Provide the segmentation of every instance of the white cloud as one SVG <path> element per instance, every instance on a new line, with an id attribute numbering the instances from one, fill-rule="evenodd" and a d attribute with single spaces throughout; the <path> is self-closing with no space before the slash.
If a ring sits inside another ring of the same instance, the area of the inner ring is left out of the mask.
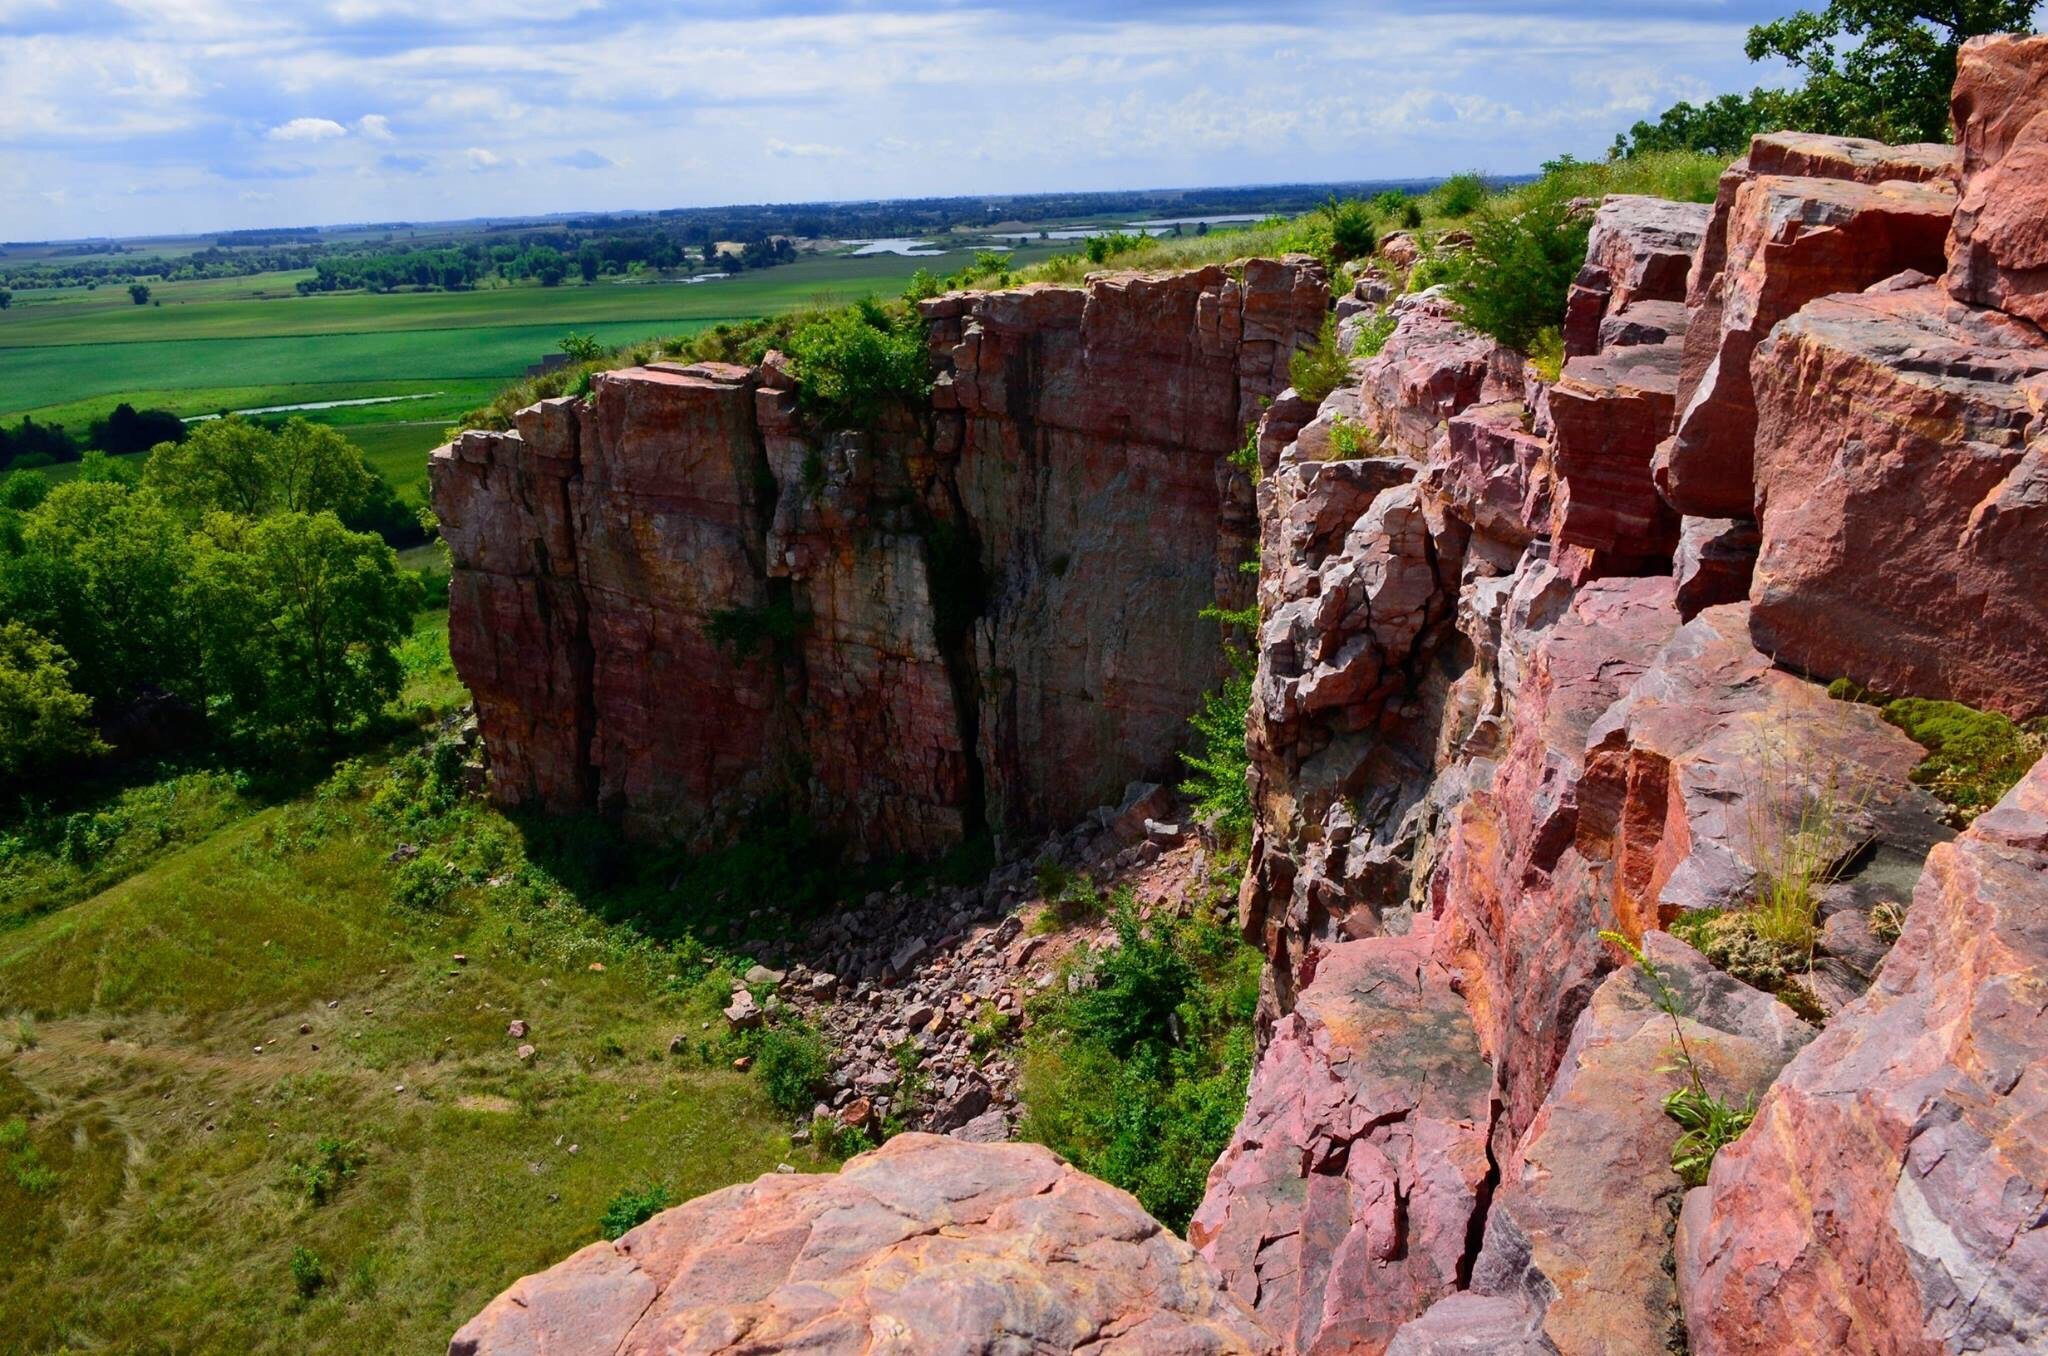
<path id="1" fill-rule="evenodd" d="M 314 142 L 346 137 L 347 129 L 338 122 L 324 118 L 300 117 L 270 129 L 267 135 L 270 140 L 284 142 Z"/>
<path id="2" fill-rule="evenodd" d="M 492 150 L 478 147 L 470 147 L 465 153 L 467 163 L 471 172 L 485 172 L 509 168 L 511 163 Z"/>
<path id="3" fill-rule="evenodd" d="M 808 159 L 829 159 L 844 156 L 847 152 L 842 148 L 826 144 L 806 142 L 792 143 L 778 138 L 769 138 L 764 145 L 770 155 L 781 158 Z"/>
<path id="4" fill-rule="evenodd" d="M 390 141 L 395 139 L 387 117 L 380 114 L 367 114 L 357 120 L 356 127 L 361 136 L 374 141 Z"/>

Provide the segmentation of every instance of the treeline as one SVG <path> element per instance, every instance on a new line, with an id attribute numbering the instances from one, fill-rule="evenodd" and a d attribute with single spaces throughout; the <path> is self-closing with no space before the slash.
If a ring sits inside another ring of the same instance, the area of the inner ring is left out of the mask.
<path id="1" fill-rule="evenodd" d="M 214 246 L 183 256 L 136 255 L 124 258 L 25 261 L 16 263 L 0 262 L 0 284 L 13 289 L 83 287 L 91 290 L 104 285 L 125 285 L 139 280 L 180 281 L 244 277 L 267 272 L 308 268 L 328 247 L 311 244 L 292 248 L 233 249 Z"/>
<path id="2" fill-rule="evenodd" d="M 799 256 L 794 243 L 787 236 L 746 241 L 739 252 L 721 252 L 713 241 L 693 246 L 656 230 L 577 241 L 573 233 L 557 233 L 511 245 L 471 242 L 458 247 L 393 249 L 333 256 L 314 262 L 315 276 L 296 284 L 301 295 L 359 289 L 379 293 L 405 289 L 465 291 L 493 278 L 510 283 L 532 279 L 553 287 L 574 276 L 588 282 L 642 268 L 665 271 L 698 266 L 732 272 L 790 262 Z"/>
<path id="3" fill-rule="evenodd" d="M 409 636 L 423 590 L 380 537 L 349 525 L 373 507 L 383 483 L 334 430 L 296 420 L 275 431 L 232 418 L 204 424 L 183 443 L 158 446 L 140 473 L 96 457 L 77 478 L 56 488 L 36 472 L 15 472 L 0 481 L 0 753 L 0 786 L 78 770 L 82 760 L 117 750 L 162 753 L 213 746 L 256 757 L 292 757 L 307 742 L 328 746 L 377 713 L 399 688 L 398 646 Z"/>
<path id="4" fill-rule="evenodd" d="M 143 452 L 165 442 L 182 442 L 188 434 L 184 420 L 169 411 L 153 409 L 139 411 L 124 401 L 106 419 L 93 421 L 83 444 L 61 424 L 39 424 L 26 415 L 12 430 L 0 424 L 0 472 L 15 467 L 28 469 L 78 460 L 87 450 L 99 450 L 115 456 Z"/>

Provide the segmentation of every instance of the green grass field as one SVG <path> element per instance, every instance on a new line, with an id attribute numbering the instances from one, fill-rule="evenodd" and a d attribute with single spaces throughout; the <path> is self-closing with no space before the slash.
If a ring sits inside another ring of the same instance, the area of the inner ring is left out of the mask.
<path id="1" fill-rule="evenodd" d="M 0 1324 L 0 1348 L 11 1352 L 292 1353 L 432 1352 L 499 1288 L 593 1240 L 613 1196 L 660 1182 L 675 1201 L 790 1164 L 813 1171 L 823 1162 L 789 1143 L 786 1122 L 716 1041 L 724 972 L 600 923 L 575 903 L 539 897 L 523 884 L 518 828 L 486 810 L 462 821 L 466 844 L 495 839 L 506 865 L 432 908 L 399 902 L 392 853 L 404 836 L 372 810 L 390 754 L 371 754 L 355 779 L 269 805 L 222 773 L 191 773 L 132 789 L 102 803 L 127 826 L 88 864 L 36 850 L 0 824 Z M 408 654 L 409 686 L 398 706 L 448 709 L 465 698 L 446 666 L 444 615 L 428 613 Z M 522 1063 L 506 1023 L 527 1020 L 536 1057 Z M 317 1192 L 308 1174 L 324 1161 L 347 1165 Z M 291 1269 L 298 1248 L 314 1257 L 305 1288 Z"/>
<path id="2" fill-rule="evenodd" d="M 158 285 L 151 305 L 134 306 L 123 288 L 26 290 L 0 318 L 0 418 L 13 422 L 25 416 L 81 431 L 123 402 L 189 417 L 229 410 L 390 396 L 427 397 L 388 404 L 310 411 L 304 417 L 342 428 L 404 497 L 417 503 L 426 457 L 454 418 L 477 407 L 547 354 L 572 330 L 617 346 L 652 337 L 684 336 L 711 324 L 900 290 L 918 267 L 956 268 L 967 256 L 958 250 L 937 259 L 824 254 L 706 284 L 600 282 L 494 288 L 465 293 L 348 294 L 301 297 L 293 291 L 302 271 Z M 1033 245 L 1018 253 L 1020 265 L 1049 254 L 1051 246 Z M 60 481 L 74 472 L 60 465 L 48 473 Z"/>

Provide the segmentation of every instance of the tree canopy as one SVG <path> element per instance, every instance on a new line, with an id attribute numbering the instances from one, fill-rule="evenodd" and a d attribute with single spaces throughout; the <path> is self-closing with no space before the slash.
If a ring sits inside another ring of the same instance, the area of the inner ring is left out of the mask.
<path id="1" fill-rule="evenodd" d="M 1950 135 L 1948 107 L 1960 45 L 1971 36 L 2032 30 L 2039 0 L 1963 0 L 1941 7 L 1902 0 L 1835 0 L 1819 10 L 1804 10 L 1749 29 L 1745 50 L 1751 61 L 1782 60 L 1803 76 L 1803 83 L 1788 90 L 1754 89 L 1747 94 L 1727 94 L 1701 105 L 1678 103 L 1653 122 L 1641 121 L 1617 138 L 1612 154 L 1619 157 L 1664 150 L 1697 150 L 1729 155 L 1739 154 L 1754 133 L 1787 128 L 1837 135 L 1864 136 L 1895 143 L 1946 140 Z"/>

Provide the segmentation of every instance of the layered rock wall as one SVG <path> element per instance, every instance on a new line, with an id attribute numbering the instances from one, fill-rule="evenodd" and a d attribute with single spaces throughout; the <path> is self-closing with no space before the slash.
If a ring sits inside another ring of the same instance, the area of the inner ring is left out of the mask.
<path id="1" fill-rule="evenodd" d="M 1219 631 L 1201 609 L 1235 601 L 1255 534 L 1248 477 L 1229 461 L 1257 410 L 1283 387 L 1289 358 L 1318 332 L 1328 293 L 1317 265 L 1296 260 L 939 299 L 924 305 L 938 378 L 929 409 L 896 411 L 876 429 L 834 432 L 804 417 L 795 377 L 774 357 L 757 369 L 661 364 L 600 375 L 588 400 L 552 400 L 520 414 L 516 433 L 469 433 L 431 459 L 435 498 L 454 560 L 450 646 L 476 698 L 497 801 L 551 810 L 603 809 L 647 834 L 711 841 L 752 810 L 781 801 L 868 850 L 935 854 L 982 827 L 1033 829 L 1070 821 L 1138 777 L 1170 775 L 1188 716 L 1221 675 Z"/>

